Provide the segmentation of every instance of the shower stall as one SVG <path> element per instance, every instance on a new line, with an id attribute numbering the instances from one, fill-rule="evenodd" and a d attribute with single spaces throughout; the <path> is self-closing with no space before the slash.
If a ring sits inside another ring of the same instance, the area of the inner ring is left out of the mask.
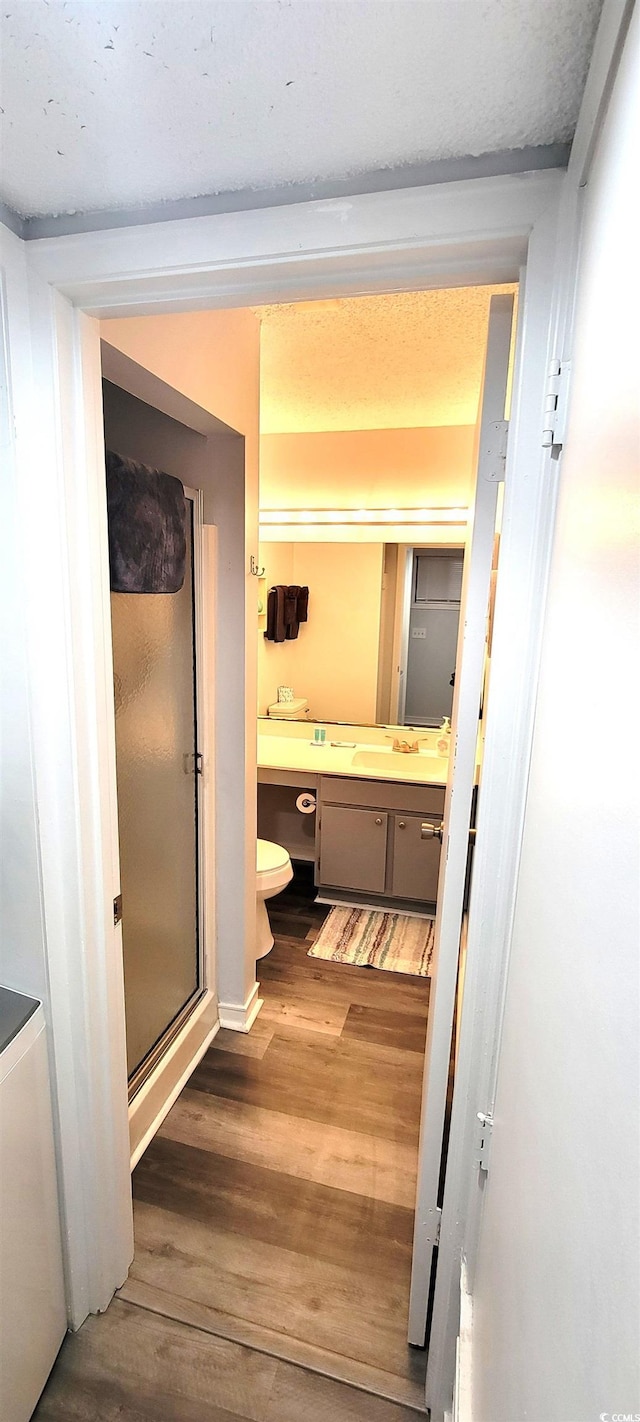
<path id="1" fill-rule="evenodd" d="M 198 558 L 199 500 L 197 492 L 185 488 L 187 549 L 185 580 L 179 592 L 148 594 L 111 592 L 118 803 L 128 1075 L 130 1096 L 134 1096 L 202 994 L 202 965 L 199 844 L 201 756 L 198 745 L 196 562 Z"/>

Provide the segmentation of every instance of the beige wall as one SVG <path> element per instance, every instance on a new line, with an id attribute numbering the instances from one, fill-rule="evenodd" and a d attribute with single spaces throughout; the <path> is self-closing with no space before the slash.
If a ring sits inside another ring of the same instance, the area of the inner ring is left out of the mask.
<path id="1" fill-rule="evenodd" d="M 101 335 L 106 340 L 222 420 L 246 436 L 251 460 L 257 460 L 257 443 L 259 423 L 259 323 L 248 308 L 107 320 L 101 321 Z"/>
<path id="2" fill-rule="evenodd" d="M 275 700 L 278 683 L 292 684 L 295 694 L 307 697 L 313 718 L 366 723 L 375 722 L 383 550 L 382 544 L 263 543 L 259 555 L 266 569 L 268 587 L 281 580 L 310 586 L 309 621 L 301 626 L 298 639 L 292 643 L 274 644 L 261 637 L 263 645 L 259 653 L 259 709 L 263 714 L 268 704 Z"/>
<path id="3" fill-rule="evenodd" d="M 278 684 L 296 685 L 295 669 L 292 664 L 292 654 L 297 648 L 298 643 L 272 643 L 260 631 L 258 639 L 258 714 L 266 714 L 267 706 L 276 700 L 276 691 Z M 264 565 L 266 579 L 265 590 L 276 584 L 288 585 L 294 583 L 293 552 L 293 543 L 264 543 L 260 545 L 259 556 L 260 566 Z"/>
<path id="4" fill-rule="evenodd" d="M 473 457 L 474 426 L 452 426 L 412 429 L 350 431 L 304 434 L 283 434 L 263 435 L 260 442 L 261 458 L 260 504 L 262 509 L 311 508 L 404 508 L 468 506 L 474 482 Z"/>

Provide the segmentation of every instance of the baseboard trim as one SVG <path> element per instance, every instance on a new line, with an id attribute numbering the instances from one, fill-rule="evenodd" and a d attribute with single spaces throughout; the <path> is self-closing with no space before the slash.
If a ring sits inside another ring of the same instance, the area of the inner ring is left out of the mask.
<path id="1" fill-rule="evenodd" d="M 228 1029 L 248 1033 L 264 1002 L 259 996 L 259 983 L 255 982 L 244 1004 L 218 1002 L 218 1011 L 220 1026 Z"/>
<path id="2" fill-rule="evenodd" d="M 413 1410 L 417 1416 L 427 1416 L 423 1387 L 418 1383 L 285 1335 L 257 1324 L 227 1314 L 208 1306 L 194 1302 L 130 1277 L 116 1296 L 129 1303 L 194 1328 L 347 1385 L 357 1390 Z"/>
<path id="3" fill-rule="evenodd" d="M 423 907 L 414 901 L 407 901 L 372 895 L 355 896 L 347 891 L 328 889 L 319 889 L 316 895 L 315 903 L 325 906 L 340 907 L 401 914 L 408 917 L 435 920 L 436 915 L 435 908 Z"/>

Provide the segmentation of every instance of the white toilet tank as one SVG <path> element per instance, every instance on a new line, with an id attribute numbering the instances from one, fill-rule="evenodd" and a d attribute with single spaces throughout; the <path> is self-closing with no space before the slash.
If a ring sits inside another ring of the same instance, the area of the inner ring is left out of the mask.
<path id="1" fill-rule="evenodd" d="M 303 720 L 309 715 L 309 704 L 307 699 L 299 697 L 289 701 L 272 703 L 268 708 L 268 716 L 281 719 L 292 719 Z"/>

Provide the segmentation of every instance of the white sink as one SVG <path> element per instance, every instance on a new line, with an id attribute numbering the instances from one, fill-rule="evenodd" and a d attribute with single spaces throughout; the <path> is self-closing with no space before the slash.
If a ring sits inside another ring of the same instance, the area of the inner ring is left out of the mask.
<path id="1" fill-rule="evenodd" d="M 352 758 L 352 765 L 372 770 L 389 771 L 393 766 L 393 774 L 400 773 L 410 776 L 419 775 L 428 769 L 421 764 L 426 759 L 432 761 L 441 759 L 435 751 L 425 750 L 415 753 L 405 753 L 394 751 L 390 748 L 356 750 Z M 430 765 L 429 770 L 435 768 Z"/>

